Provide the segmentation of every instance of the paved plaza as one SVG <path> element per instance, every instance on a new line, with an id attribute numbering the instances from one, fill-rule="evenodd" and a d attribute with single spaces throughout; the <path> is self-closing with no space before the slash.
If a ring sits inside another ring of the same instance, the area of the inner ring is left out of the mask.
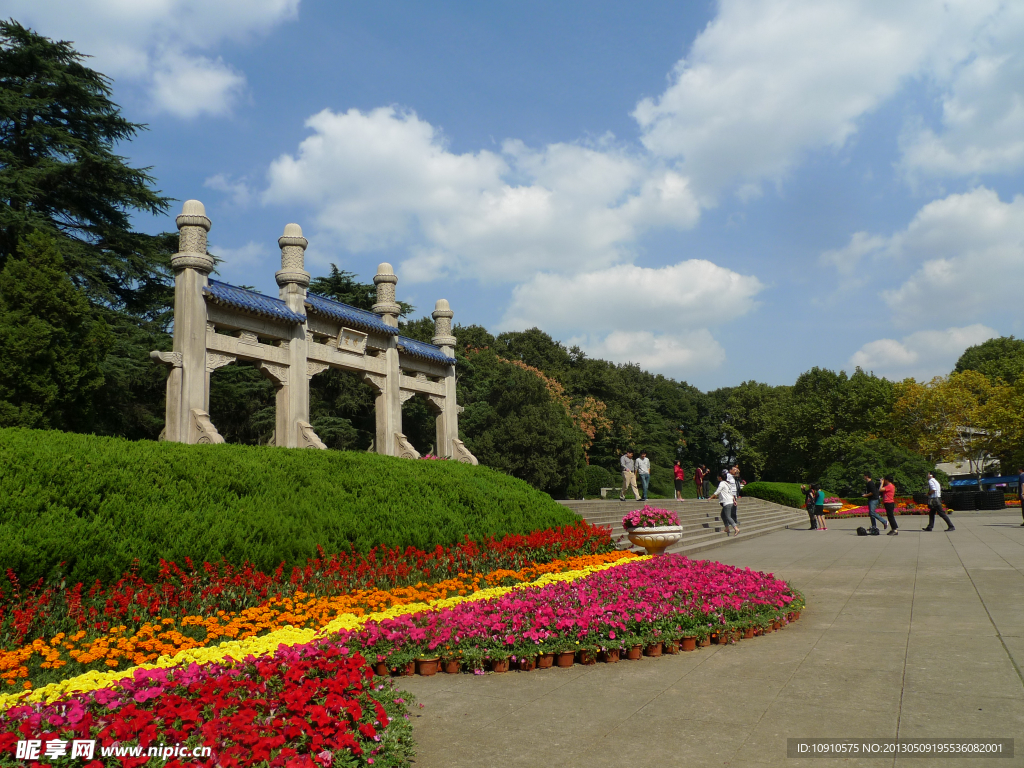
<path id="1" fill-rule="evenodd" d="M 956 532 L 920 532 L 928 517 L 900 517 L 901 536 L 857 537 L 854 530 L 863 520 L 829 521 L 829 531 L 784 530 L 703 553 L 704 557 L 777 574 L 804 592 L 808 605 L 799 621 L 778 632 L 729 646 L 713 646 L 675 656 L 520 673 L 403 678 L 398 682 L 424 705 L 414 720 L 418 768 L 708 766 L 930 766 L 1024 766 L 1024 530 L 1018 510 L 955 515 Z M 1016 738 L 1014 759 L 787 759 L 787 737 L 898 737 Z"/>

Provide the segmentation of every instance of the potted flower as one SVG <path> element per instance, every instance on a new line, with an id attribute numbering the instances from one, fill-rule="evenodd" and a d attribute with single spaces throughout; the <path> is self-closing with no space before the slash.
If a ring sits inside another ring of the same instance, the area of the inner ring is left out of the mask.
<path id="1" fill-rule="evenodd" d="M 824 505 L 824 509 L 830 513 L 835 514 L 843 507 L 844 503 L 842 499 L 835 497 L 829 497 L 825 499 Z"/>
<path id="2" fill-rule="evenodd" d="M 644 547 L 649 555 L 656 556 L 663 555 L 668 547 L 682 539 L 682 530 L 677 516 L 674 512 L 645 505 L 642 509 L 631 511 L 623 517 L 622 524 L 631 543 L 635 545 Z"/>

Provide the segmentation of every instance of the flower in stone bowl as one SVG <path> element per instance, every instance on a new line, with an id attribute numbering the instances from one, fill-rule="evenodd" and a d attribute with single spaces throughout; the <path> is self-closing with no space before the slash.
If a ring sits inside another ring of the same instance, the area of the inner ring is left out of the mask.
<path id="1" fill-rule="evenodd" d="M 837 503 L 841 504 L 845 503 L 842 498 L 833 497 L 829 497 L 824 500 L 824 504 L 832 504 Z"/>
<path id="2" fill-rule="evenodd" d="M 624 528 L 671 526 L 679 525 L 679 519 L 675 512 L 646 505 L 641 509 L 632 511 L 623 516 L 622 523 Z"/>

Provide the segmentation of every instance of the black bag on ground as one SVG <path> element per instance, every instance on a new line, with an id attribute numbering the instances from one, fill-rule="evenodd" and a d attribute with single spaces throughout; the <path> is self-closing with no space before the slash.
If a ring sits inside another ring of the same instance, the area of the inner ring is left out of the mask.
<path id="1" fill-rule="evenodd" d="M 856 529 L 857 535 L 860 536 L 865 536 L 869 535 L 867 529 L 862 526 Z"/>
<path id="2" fill-rule="evenodd" d="M 869 535 L 876 536 L 880 535 L 880 531 L 877 527 L 873 527 L 868 530 Z"/>

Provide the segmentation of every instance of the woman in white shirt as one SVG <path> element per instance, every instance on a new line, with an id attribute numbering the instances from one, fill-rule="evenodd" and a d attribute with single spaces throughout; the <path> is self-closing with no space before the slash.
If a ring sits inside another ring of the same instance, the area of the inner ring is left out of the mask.
<path id="1" fill-rule="evenodd" d="M 720 477 L 721 481 L 715 493 L 711 495 L 711 498 L 718 498 L 722 507 L 721 518 L 725 527 L 725 531 L 728 537 L 731 528 L 735 534 L 739 534 L 739 528 L 735 521 L 735 493 L 733 489 L 733 485 L 728 478 L 729 475 L 728 470 L 722 470 Z"/>

